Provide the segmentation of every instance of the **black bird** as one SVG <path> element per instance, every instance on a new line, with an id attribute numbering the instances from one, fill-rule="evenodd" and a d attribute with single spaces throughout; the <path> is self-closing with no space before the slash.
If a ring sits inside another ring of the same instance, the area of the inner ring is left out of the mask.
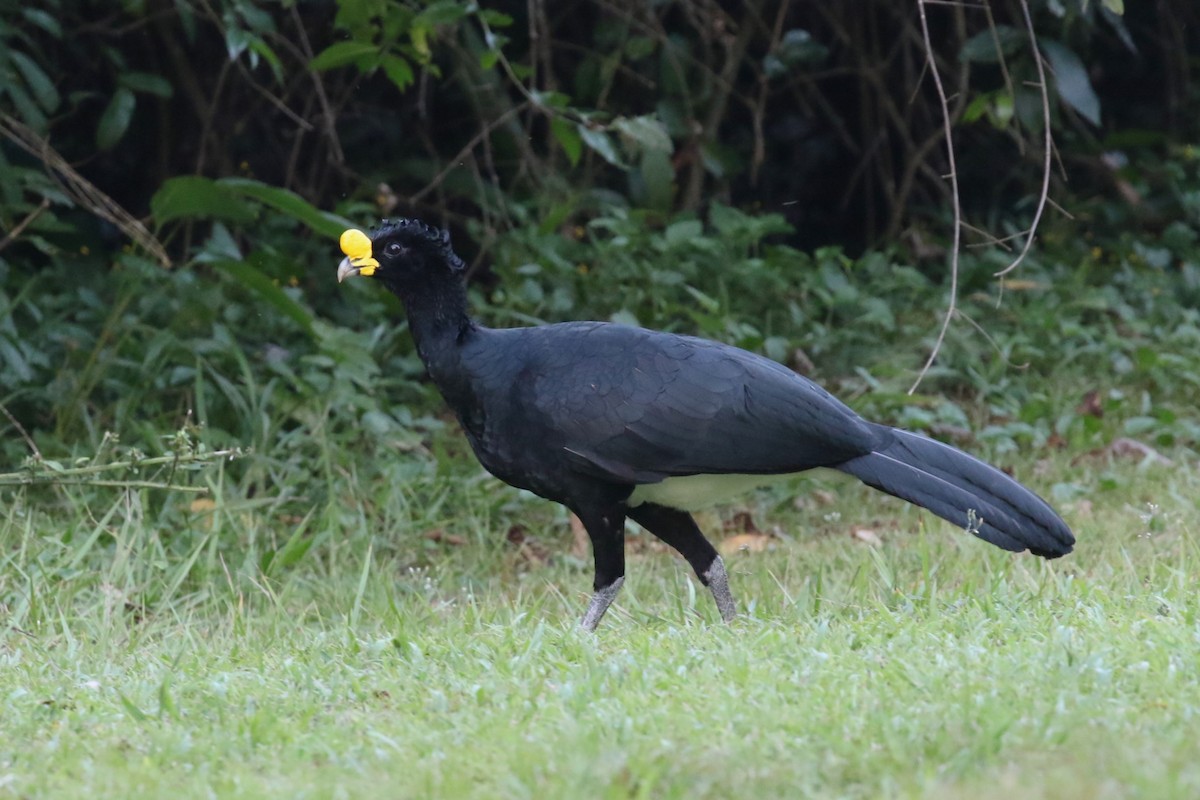
<path id="1" fill-rule="evenodd" d="M 610 323 L 575 322 L 509 329 L 488 329 L 468 316 L 464 262 L 452 251 L 448 233 L 415 220 L 386 221 L 369 236 L 355 229 L 342 234 L 338 281 L 356 275 L 376 277 L 404 303 L 416 347 L 433 381 L 457 416 L 481 465 L 501 480 L 567 506 L 584 524 L 594 547 L 595 592 L 580 624 L 593 631 L 624 583 L 624 520 L 632 519 L 681 553 L 711 592 L 726 622 L 736 614 L 723 562 L 688 512 L 731 493 L 765 483 L 772 477 L 826 466 L 850 474 L 868 485 L 922 507 L 1005 550 L 1055 558 L 1072 552 L 1073 533 L 1045 501 L 994 467 L 936 440 L 865 420 L 813 382 L 764 357 L 713 341 Z"/>

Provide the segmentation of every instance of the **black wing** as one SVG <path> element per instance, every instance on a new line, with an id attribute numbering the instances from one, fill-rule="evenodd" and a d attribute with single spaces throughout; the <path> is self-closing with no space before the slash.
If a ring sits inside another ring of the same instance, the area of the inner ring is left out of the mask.
<path id="1" fill-rule="evenodd" d="M 634 483 L 655 482 L 671 476 L 707 473 L 785 473 L 832 465 L 871 451 L 880 433 L 822 388 L 779 364 L 743 350 L 705 340 L 611 324 L 561 324 L 530 330 L 524 375 L 540 425 L 548 425 L 578 468 L 605 479 Z"/>

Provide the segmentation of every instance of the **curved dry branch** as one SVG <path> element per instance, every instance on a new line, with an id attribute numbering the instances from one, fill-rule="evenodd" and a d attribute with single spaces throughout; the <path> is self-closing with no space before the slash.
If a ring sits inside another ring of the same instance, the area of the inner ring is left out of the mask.
<path id="1" fill-rule="evenodd" d="M 960 244 L 961 246 L 962 217 L 952 132 L 952 126 L 948 100 L 935 59 L 925 9 L 928 0 L 918 0 L 918 5 L 922 34 L 926 52 L 929 71 L 933 78 L 943 112 L 943 126 L 950 172 L 948 176 L 951 184 L 954 226 L 951 256 L 951 273 L 950 300 L 933 348 L 921 370 L 908 393 L 913 394 L 933 364 L 942 346 L 949 326 L 957 311 L 957 300 Z"/>
<path id="2" fill-rule="evenodd" d="M 0 134 L 40 161 L 70 199 L 89 212 L 114 225 L 139 246 L 148 252 L 164 267 L 171 267 L 171 260 L 162 245 L 141 222 L 110 197 L 81 175 L 50 145 L 49 141 L 18 120 L 5 113 L 0 113 Z"/>
<path id="3" fill-rule="evenodd" d="M 1030 250 L 1047 203 L 1051 170 L 1051 163 L 1053 148 L 1047 83 L 1043 59 L 1040 53 L 1028 5 L 1026 0 L 1019 0 L 1023 13 L 1039 78 L 1039 85 L 1042 103 L 1044 135 L 1044 151 L 1043 178 L 1040 196 L 1033 220 L 1028 230 L 1023 248 L 1014 260 L 1007 267 L 993 274 L 996 277 L 1002 277 L 1013 271 L 1025 258 Z"/>

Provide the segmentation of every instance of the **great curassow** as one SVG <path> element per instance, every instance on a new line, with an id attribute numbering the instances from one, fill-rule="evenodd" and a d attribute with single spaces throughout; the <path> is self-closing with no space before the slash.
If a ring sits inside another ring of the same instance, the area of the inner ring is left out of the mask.
<path id="1" fill-rule="evenodd" d="M 774 476 L 825 467 L 850 474 L 870 486 L 925 508 L 1002 549 L 1054 558 L 1070 553 L 1075 539 L 1066 524 L 1042 499 L 997 469 L 939 441 L 864 420 L 822 388 L 773 361 L 738 348 L 697 338 L 602 322 L 575 322 L 509 329 L 489 329 L 473 321 L 468 312 L 464 262 L 452 251 L 448 233 L 414 220 L 386 221 L 369 236 L 355 229 L 342 234 L 338 282 L 355 275 L 375 277 L 403 301 L 417 350 L 443 397 L 456 414 L 479 461 L 493 476 L 566 506 L 580 518 L 592 542 L 595 566 L 594 594 L 580 624 L 593 631 L 624 583 L 624 520 L 632 519 L 681 553 L 712 594 L 723 620 L 732 620 L 736 611 L 723 561 L 688 513 L 734 492 L 751 488 Z"/>

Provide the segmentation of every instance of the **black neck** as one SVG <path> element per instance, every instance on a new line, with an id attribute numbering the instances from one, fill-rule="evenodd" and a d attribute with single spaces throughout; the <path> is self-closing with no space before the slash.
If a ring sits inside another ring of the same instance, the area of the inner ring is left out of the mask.
<path id="1" fill-rule="evenodd" d="M 468 315 L 466 285 L 457 279 L 440 285 L 428 285 L 415 289 L 403 289 L 396 292 L 406 307 L 408 321 L 419 355 L 442 395 L 460 416 L 473 399 L 461 361 L 461 347 L 477 329 L 477 325 Z"/>

